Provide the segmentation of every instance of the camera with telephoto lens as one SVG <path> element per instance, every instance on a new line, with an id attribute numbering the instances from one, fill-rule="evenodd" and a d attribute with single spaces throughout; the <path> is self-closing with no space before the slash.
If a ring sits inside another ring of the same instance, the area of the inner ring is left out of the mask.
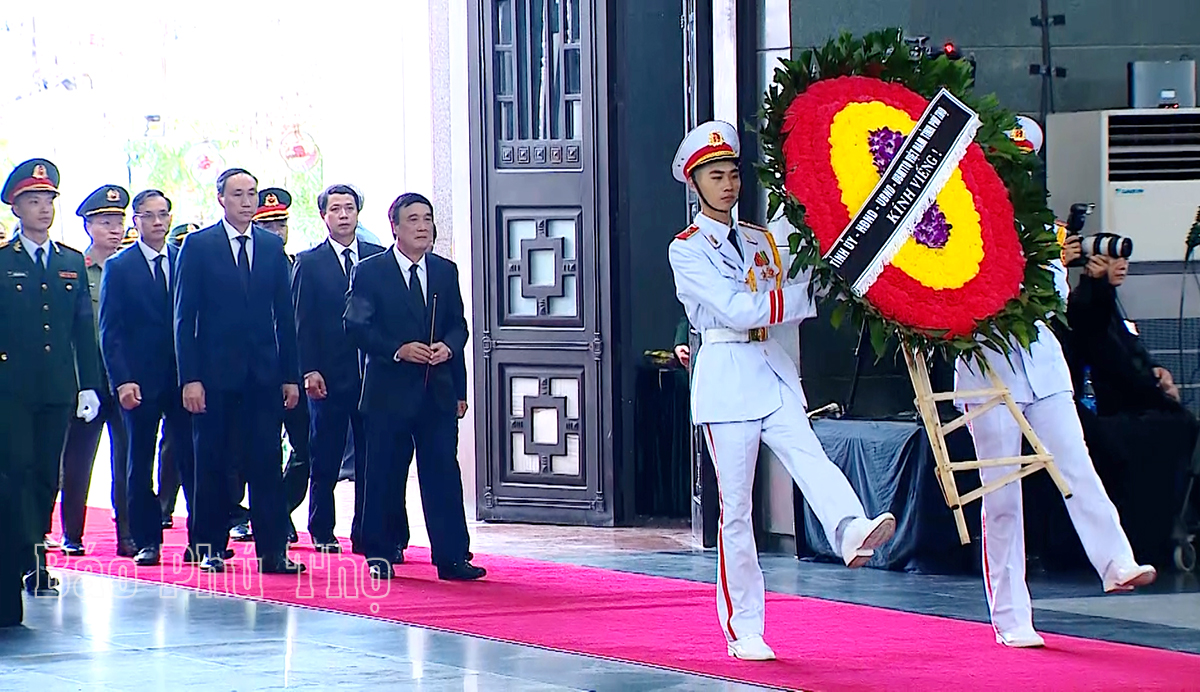
<path id="1" fill-rule="evenodd" d="M 1081 233 L 1085 224 L 1087 215 L 1091 214 L 1094 210 L 1095 205 L 1088 203 L 1076 203 L 1071 206 L 1066 225 L 1066 234 L 1068 238 L 1073 236 L 1080 237 L 1081 256 L 1069 265 L 1075 267 L 1085 265 L 1090 257 L 1097 255 L 1104 256 L 1115 259 L 1128 259 L 1132 254 L 1133 246 L 1132 239 L 1110 233 L 1099 233 L 1085 237 L 1081 237 Z"/>

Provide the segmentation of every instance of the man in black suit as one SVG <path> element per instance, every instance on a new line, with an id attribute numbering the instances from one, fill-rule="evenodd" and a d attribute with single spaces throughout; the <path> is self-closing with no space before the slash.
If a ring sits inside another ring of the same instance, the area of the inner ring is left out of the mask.
<path id="1" fill-rule="evenodd" d="M 434 231 L 433 208 L 426 198 L 412 193 L 399 196 L 388 211 L 396 243 L 391 250 L 366 259 L 355 268 L 347 298 L 345 327 L 367 359 L 359 410 L 364 414 L 367 442 L 363 507 L 363 540 L 371 576 L 379 580 L 393 577 L 391 560 L 398 539 L 389 515 L 403 498 L 409 463 L 415 449 L 423 508 L 431 544 L 432 559 L 442 580 L 478 580 L 487 573 L 469 562 L 469 546 L 457 449 L 459 396 L 458 363 L 463 357 L 468 335 L 455 263 L 430 253 Z"/>
<path id="2" fill-rule="evenodd" d="M 169 437 L 164 435 L 160 438 L 158 456 L 159 460 L 157 476 L 157 497 L 162 513 L 162 527 L 166 529 L 173 528 L 173 516 L 182 480 L 175 461 L 175 454 Z M 172 227 L 167 236 L 167 242 L 177 249 L 182 245 L 183 239 L 187 234 L 198 229 L 198 225 L 190 222 Z M 189 458 L 192 458 L 190 434 L 186 440 Z"/>
<path id="3" fill-rule="evenodd" d="M 280 433 L 284 409 L 296 406 L 300 394 L 294 316 L 290 298 L 288 264 L 281 238 L 251 224 L 258 205 L 257 179 L 244 169 L 228 169 L 217 178 L 217 199 L 225 211 L 222 222 L 188 235 L 180 252 L 175 294 L 175 344 L 184 407 L 193 415 L 196 484 L 192 499 L 196 514 L 191 531 L 201 556 L 202 571 L 224 572 L 223 554 L 228 542 L 230 504 L 228 492 L 229 463 L 240 457 L 251 496 L 251 513 L 261 573 L 299 573 L 305 566 L 291 562 L 286 553 L 287 521 L 282 487 Z"/>
<path id="4" fill-rule="evenodd" d="M 361 261 L 384 251 L 382 247 L 357 239 L 356 232 L 360 200 L 359 194 L 347 185 L 333 185 L 317 195 L 318 208 L 329 232 L 328 240 L 297 255 L 292 286 L 297 328 L 300 366 L 308 399 L 311 422 L 311 464 L 309 484 L 309 529 L 316 551 L 331 553 L 341 552 L 334 534 L 335 515 L 333 490 L 338 480 L 348 430 L 352 430 L 355 450 L 355 513 L 351 532 L 352 544 L 360 544 L 362 488 L 366 475 L 360 470 L 365 457 L 365 435 L 358 402 L 361 392 L 360 354 L 354 341 L 346 334 L 343 322 L 349 281 L 354 269 Z"/>
<path id="5" fill-rule="evenodd" d="M 161 421 L 164 439 L 169 439 L 189 507 L 189 530 L 193 514 L 190 499 L 194 474 L 191 418 L 182 403 L 174 352 L 173 271 L 177 267 L 179 250 L 165 241 L 171 218 L 171 202 L 161 191 L 152 189 L 140 192 L 133 199 L 134 222 L 138 232 L 137 242 L 107 262 L 100 289 L 99 316 L 100 340 L 104 363 L 115 390 L 129 440 L 126 483 L 130 529 L 138 550 L 134 561 L 141 566 L 159 565 L 163 535 L 161 509 L 153 487 L 154 457 Z"/>

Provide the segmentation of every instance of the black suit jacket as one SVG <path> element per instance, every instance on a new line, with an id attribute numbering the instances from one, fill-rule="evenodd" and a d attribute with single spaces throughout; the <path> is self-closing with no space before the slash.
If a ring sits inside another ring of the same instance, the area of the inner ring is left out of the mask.
<path id="1" fill-rule="evenodd" d="M 420 394 L 424 391 L 427 366 L 395 361 L 393 357 L 402 345 L 412 342 L 429 343 L 430 325 L 410 292 L 393 251 L 387 250 L 363 261 L 356 267 L 351 282 L 344 319 L 347 332 L 367 358 L 359 409 L 364 413 L 385 413 L 405 417 L 414 416 L 420 406 L 431 405 L 442 411 L 454 411 L 459 400 L 460 372 L 465 372 L 462 358 L 468 336 L 456 264 L 429 252 L 425 258 L 429 285 L 425 288 L 430 312 L 436 295 L 436 314 L 433 318 L 433 341 L 445 343 L 451 349 L 451 360 L 429 369 L 428 401 Z"/>
<path id="2" fill-rule="evenodd" d="M 295 310 L 300 372 L 304 374 L 319 372 L 325 380 L 327 389 L 331 392 L 358 394 L 361 387 L 360 359 L 357 345 L 346 332 L 343 320 L 349 281 L 343 270 L 343 258 L 339 257 L 327 239 L 316 246 L 297 255 L 292 280 L 292 298 Z M 358 243 L 359 262 L 384 251 L 380 246 L 365 242 L 360 239 Z"/>
<path id="3" fill-rule="evenodd" d="M 239 389 L 251 381 L 260 385 L 300 384 L 296 346 L 295 318 L 291 301 L 289 266 L 282 239 L 258 226 L 252 227 L 253 245 L 249 286 L 243 286 L 228 236 L 222 222 L 213 226 L 187 235 L 179 254 L 175 293 L 175 343 L 180 385 L 199 381 L 207 388 L 230 391 Z"/>
<path id="4" fill-rule="evenodd" d="M 114 390 L 122 384 L 135 383 L 139 385 L 144 400 L 179 388 L 174 347 L 174 313 L 173 296 L 164 294 L 154 278 L 153 267 L 135 243 L 106 261 L 101 283 L 99 309 L 100 343 L 104 363 Z M 169 288 L 173 293 L 176 283 L 173 270 L 179 265 L 179 249 L 167 244 Z"/>

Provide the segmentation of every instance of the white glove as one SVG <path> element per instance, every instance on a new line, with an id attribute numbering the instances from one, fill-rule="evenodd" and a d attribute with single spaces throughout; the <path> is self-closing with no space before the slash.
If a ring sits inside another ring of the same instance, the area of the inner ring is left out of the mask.
<path id="1" fill-rule="evenodd" d="M 94 390 L 84 390 L 79 392 L 76 417 L 81 419 L 86 423 L 90 423 L 98 416 L 100 408 L 100 401 L 97 394 Z"/>

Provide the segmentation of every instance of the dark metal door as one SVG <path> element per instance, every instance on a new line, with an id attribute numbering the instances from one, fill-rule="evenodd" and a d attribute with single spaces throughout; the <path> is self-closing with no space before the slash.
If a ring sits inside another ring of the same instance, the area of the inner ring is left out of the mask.
<path id="1" fill-rule="evenodd" d="M 609 525 L 613 522 L 611 444 L 602 439 L 605 421 L 611 421 L 608 340 L 610 319 L 598 296 L 606 294 L 608 256 L 605 179 L 604 0 L 471 0 L 472 95 L 473 271 L 476 393 L 483 410 L 477 417 L 477 490 L 479 518 L 487 520 Z"/>

